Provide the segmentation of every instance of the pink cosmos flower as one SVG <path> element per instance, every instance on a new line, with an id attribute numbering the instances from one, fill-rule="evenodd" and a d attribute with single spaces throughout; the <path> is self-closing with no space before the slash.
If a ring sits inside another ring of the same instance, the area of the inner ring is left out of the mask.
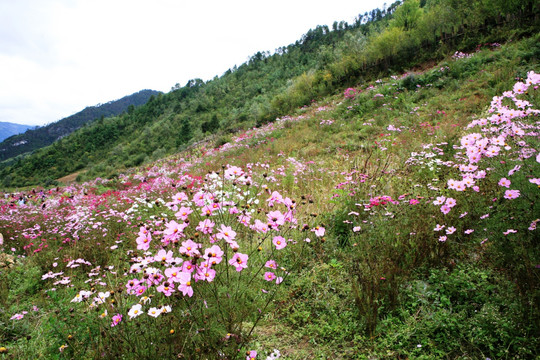
<path id="1" fill-rule="evenodd" d="M 194 296 L 193 295 L 193 290 L 191 284 L 191 273 L 182 272 L 179 276 L 180 281 L 179 283 L 178 290 L 182 292 L 184 296 L 188 295 L 190 297 Z"/>
<path id="2" fill-rule="evenodd" d="M 210 234 L 213 232 L 213 228 L 215 225 L 215 223 L 208 219 L 206 219 L 204 220 L 199 222 L 198 226 L 196 228 L 197 230 L 202 232 L 204 234 Z"/>
<path id="3" fill-rule="evenodd" d="M 173 241 L 173 242 L 177 241 L 180 237 L 184 237 L 183 231 L 188 225 L 185 223 L 180 224 L 173 220 L 166 224 L 166 228 L 163 233 L 165 236 L 166 242 Z"/>
<path id="4" fill-rule="evenodd" d="M 270 207 L 274 206 L 274 203 L 283 203 L 283 198 L 281 194 L 280 194 L 276 191 L 274 191 L 269 199 L 267 199 L 268 204 Z"/>
<path id="5" fill-rule="evenodd" d="M 164 273 L 166 274 L 164 275 L 168 278 L 167 281 L 172 282 L 179 282 L 180 280 L 179 276 L 182 270 L 180 267 L 170 267 L 172 268 L 167 268 Z"/>
<path id="6" fill-rule="evenodd" d="M 246 254 L 239 253 L 237 252 L 229 262 L 229 264 L 235 267 L 238 272 L 242 271 L 243 269 L 247 268 L 248 255 Z"/>
<path id="7" fill-rule="evenodd" d="M 454 233 L 456 230 L 456 228 L 452 226 L 452 227 L 447 228 L 446 233 L 447 234 L 449 235 Z"/>
<path id="8" fill-rule="evenodd" d="M 115 327 L 117 325 L 122 321 L 122 317 L 124 317 L 120 314 L 117 314 L 113 316 L 112 319 L 111 327 Z"/>
<path id="9" fill-rule="evenodd" d="M 440 197 L 437 197 L 435 201 L 432 203 L 435 205 L 440 205 L 444 204 L 444 203 L 446 199 L 446 197 L 442 196 L 438 196 Z"/>
<path id="10" fill-rule="evenodd" d="M 273 281 L 276 277 L 276 275 L 274 273 L 270 272 L 265 272 L 264 277 L 266 281 Z"/>
<path id="11" fill-rule="evenodd" d="M 444 213 L 442 214 L 446 214 L 445 215 L 449 213 L 451 209 L 451 207 L 449 207 L 449 206 L 445 204 L 446 205 L 441 206 L 440 210 L 442 210 L 440 211 Z"/>
<path id="12" fill-rule="evenodd" d="M 216 238 L 220 239 L 224 239 L 226 241 L 230 241 L 235 239 L 237 233 L 229 226 L 226 226 L 222 223 L 221 228 L 217 234 L 216 233 Z"/>
<path id="13" fill-rule="evenodd" d="M 137 249 L 140 250 L 147 251 L 149 248 L 150 243 L 152 239 L 151 238 L 151 234 L 148 232 L 147 234 L 143 236 L 139 235 L 139 236 L 136 240 L 137 245 Z"/>
<path id="14" fill-rule="evenodd" d="M 269 226 L 277 229 L 279 226 L 284 224 L 285 223 L 285 219 L 283 214 L 279 211 L 272 211 L 267 214 L 268 224 Z"/>
<path id="15" fill-rule="evenodd" d="M 216 275 L 216 271 L 213 269 L 211 269 L 209 264 L 207 263 L 203 263 L 197 270 L 195 277 L 196 280 L 200 280 L 204 281 L 211 282 L 213 281 Z"/>
<path id="16" fill-rule="evenodd" d="M 532 178 L 534 179 L 529 179 L 529 183 L 530 182 L 533 184 L 540 186 L 540 178 Z"/>
<path id="17" fill-rule="evenodd" d="M 358 232 L 362 229 L 361 228 L 360 226 L 355 226 L 357 227 L 353 227 L 353 232 Z"/>
<path id="18" fill-rule="evenodd" d="M 275 236 L 273 239 L 273 243 L 276 247 L 277 250 L 280 250 L 287 246 L 287 240 L 281 236 Z"/>
<path id="19" fill-rule="evenodd" d="M 273 269 L 277 269 L 277 265 L 275 261 L 273 260 L 269 260 L 265 263 L 265 267 Z"/>
<path id="20" fill-rule="evenodd" d="M 257 351 L 253 350 L 249 351 L 246 357 L 246 360 L 255 360 L 257 356 Z"/>
<path id="21" fill-rule="evenodd" d="M 252 216 L 248 213 L 244 214 L 240 214 L 238 217 L 238 221 L 245 226 L 248 227 L 250 226 L 251 217 Z"/>
<path id="22" fill-rule="evenodd" d="M 321 226 L 317 226 L 310 231 L 312 231 L 314 232 L 316 236 L 320 237 L 324 236 L 325 232 L 325 228 Z"/>
<path id="23" fill-rule="evenodd" d="M 474 229 L 468 229 L 463 232 L 466 234 L 470 234 L 474 232 Z"/>
<path id="24" fill-rule="evenodd" d="M 520 191 L 518 190 L 506 190 L 505 193 L 504 198 L 507 199 L 515 199 L 519 197 L 520 195 Z"/>
<path id="25" fill-rule="evenodd" d="M 158 262 L 164 262 L 169 263 L 172 261 L 173 257 L 173 252 L 169 250 L 170 251 L 167 251 L 163 249 L 162 249 L 154 256 L 154 260 Z"/>
<path id="26" fill-rule="evenodd" d="M 204 205 L 201 209 L 201 215 L 204 216 L 212 216 L 214 211 L 214 210 L 218 210 L 212 205 L 218 205 L 216 204 L 207 204 L 209 205 Z"/>
<path id="27" fill-rule="evenodd" d="M 191 240 L 187 240 L 183 242 L 182 241 L 182 245 L 179 250 L 180 254 L 186 255 L 190 257 L 200 254 L 198 250 L 198 249 L 202 247 L 202 245 Z"/>
<path id="28" fill-rule="evenodd" d="M 447 240 L 447 236 L 440 236 L 438 240 L 440 241 L 438 242 L 445 242 Z"/>
<path id="29" fill-rule="evenodd" d="M 12 320 L 20 320 L 25 317 L 24 316 L 23 314 L 18 314 L 18 313 L 14 315 L 9 319 Z"/>
<path id="30" fill-rule="evenodd" d="M 185 221 L 188 217 L 193 211 L 191 208 L 187 207 L 181 207 L 177 213 L 175 213 L 176 218 Z"/>
<path id="31" fill-rule="evenodd" d="M 236 166 L 231 166 L 225 170 L 224 174 L 225 178 L 230 180 L 235 179 L 235 178 L 240 176 L 244 173 L 242 169 Z"/>
<path id="32" fill-rule="evenodd" d="M 445 226 L 446 225 L 441 225 L 437 224 L 435 228 L 434 227 L 433 231 L 438 231 L 442 230 Z"/>
<path id="33" fill-rule="evenodd" d="M 267 224 L 264 223 L 258 219 L 256 219 L 254 223 L 251 227 L 251 228 L 257 232 L 261 233 L 265 233 L 268 232 L 269 228 Z"/>
<path id="34" fill-rule="evenodd" d="M 504 187 L 509 188 L 511 184 L 510 180 L 507 179 L 503 177 L 499 180 L 498 185 Z"/>
<path id="35" fill-rule="evenodd" d="M 508 230 L 502 233 L 505 235 L 507 235 L 511 233 L 517 233 L 517 230 L 512 229 L 508 229 Z"/>
<path id="36" fill-rule="evenodd" d="M 203 258 L 207 260 L 209 263 L 213 265 L 218 264 L 222 261 L 222 257 L 224 253 L 218 245 L 215 245 L 205 250 L 205 252 Z"/>
<path id="37" fill-rule="evenodd" d="M 167 281 L 158 286 L 156 290 L 161 293 L 168 297 L 171 296 L 174 291 L 174 284 Z"/>
<path id="38" fill-rule="evenodd" d="M 133 293 L 133 294 L 137 296 L 142 296 L 146 290 L 147 289 L 146 286 L 142 285 L 138 285 L 132 289 Z"/>
<path id="39" fill-rule="evenodd" d="M 520 165 L 516 165 L 515 167 L 508 172 L 508 176 L 510 176 L 514 174 L 515 172 L 519 171 L 521 167 Z"/>
<path id="40" fill-rule="evenodd" d="M 194 271 L 195 271 L 195 266 L 189 261 L 184 261 L 182 265 L 182 272 L 191 273 Z"/>
<path id="41" fill-rule="evenodd" d="M 450 208 L 453 208 L 456 204 L 456 200 L 453 198 L 447 198 L 445 204 L 447 206 Z"/>

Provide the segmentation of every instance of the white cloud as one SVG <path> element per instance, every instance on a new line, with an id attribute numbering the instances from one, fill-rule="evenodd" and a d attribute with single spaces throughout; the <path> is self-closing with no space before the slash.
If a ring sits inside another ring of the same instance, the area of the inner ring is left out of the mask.
<path id="1" fill-rule="evenodd" d="M 244 62 L 257 51 L 271 51 L 294 42 L 310 29 L 318 25 L 330 25 L 335 21 L 352 21 L 359 14 L 383 5 L 382 0 L 360 1 L 312 1 L 277 0 L 270 2 L 241 1 L 121 0 L 19 0 L 15 1 L 0 1 L 0 120 L 28 124 L 45 124 L 70 115 L 88 106 L 113 100 L 143 89 L 167 91 L 176 83 L 183 85 L 191 78 L 209 79 L 223 74 L 226 70 Z"/>

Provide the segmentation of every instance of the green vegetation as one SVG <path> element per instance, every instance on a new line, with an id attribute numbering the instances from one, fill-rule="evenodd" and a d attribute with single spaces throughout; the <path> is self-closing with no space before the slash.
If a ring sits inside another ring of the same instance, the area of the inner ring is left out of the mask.
<path id="1" fill-rule="evenodd" d="M 471 52 L 448 45 L 436 55 L 439 62 L 419 63 L 403 57 L 404 72 L 392 61 L 378 63 L 380 76 L 374 71 L 317 92 L 317 100 L 271 122 L 247 114 L 237 119 L 250 126 L 259 121 L 260 126 L 246 130 L 225 116 L 227 109 L 201 110 L 214 102 L 172 113 L 170 99 L 184 92 L 184 101 L 193 101 L 235 72 L 205 84 L 196 80 L 118 118 L 105 119 L 70 136 L 95 164 L 86 174 L 117 173 L 110 180 L 97 179 L 48 191 L 0 196 L 0 229 L 5 243 L 0 245 L 0 358 L 243 359 L 257 351 L 257 359 L 264 359 L 278 348 L 282 359 L 534 359 L 540 357 L 540 250 L 537 239 L 540 208 L 539 145 L 540 68 L 538 62 L 540 37 L 526 21 L 509 26 L 529 9 L 529 2 L 490 2 L 494 8 L 516 14 L 506 25 L 489 22 L 498 17 L 483 2 L 409 1 L 388 13 L 373 12 L 368 44 L 381 36 L 390 38 L 402 30 L 411 36 L 430 12 L 452 5 L 457 13 L 483 29 L 469 34 Z M 121 139 L 136 118 L 145 137 L 125 160 L 138 167 L 124 170 L 113 162 L 98 162 L 95 154 L 124 154 L 123 148 L 106 139 Z M 286 86 L 291 95 L 312 89 L 321 68 L 299 76 Z M 163 134 L 164 143 L 184 150 L 166 158 L 167 148 L 153 148 L 152 132 Z M 169 139 L 157 124 L 173 117 L 182 131 Z M 506 36 L 513 41 L 473 44 L 473 39 Z M 350 26 L 335 24 L 332 32 L 343 31 L 346 39 Z M 193 281 L 175 280 L 175 269 Z M 173 269 L 180 264 L 197 268 L 189 278 L 189 268 Z M 84 131 L 90 131 L 95 137 L 84 144 Z M 214 221 L 213 232 L 202 225 Z M 27 204 L 17 205 L 24 194 Z M 420 52 L 413 57 L 426 60 Z"/>
<path id="2" fill-rule="evenodd" d="M 315 100 L 333 93 L 338 89 L 365 82 L 389 71 L 401 71 L 427 61 L 440 60 L 457 50 L 470 51 L 480 44 L 498 42 L 502 43 L 539 32 L 537 22 L 538 7 L 534 1 L 407 1 L 402 7 L 396 2 L 383 11 L 377 10 L 358 16 L 354 24 L 336 23 L 330 28 L 323 26 L 310 30 L 296 43 L 276 49 L 274 53 L 258 52 L 247 62 L 207 82 L 197 79 L 190 80 L 185 86 L 175 85 L 168 94 L 156 96 L 144 106 L 107 120 L 107 129 L 101 128 L 101 123 L 96 123 L 79 130 L 78 134 L 63 139 L 54 146 L 42 149 L 28 157 L 0 163 L 0 176 L 3 186 L 12 187 L 42 184 L 47 178 L 54 179 L 84 170 L 83 179 L 90 179 L 96 176 L 109 176 L 124 169 L 154 160 L 159 156 L 172 154 L 204 139 L 210 134 L 222 135 L 269 122 Z"/>

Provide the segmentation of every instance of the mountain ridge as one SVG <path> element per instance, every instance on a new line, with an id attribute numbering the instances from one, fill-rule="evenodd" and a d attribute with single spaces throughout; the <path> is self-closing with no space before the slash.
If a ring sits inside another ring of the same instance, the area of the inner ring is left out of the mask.
<path id="1" fill-rule="evenodd" d="M 36 126 L 30 125 L 19 124 L 10 122 L 0 122 L 0 142 L 14 135 L 20 134 L 25 132 L 25 131 L 29 129 L 36 128 Z"/>
<path id="2" fill-rule="evenodd" d="M 0 144 L 0 161 L 6 160 L 25 153 L 31 152 L 51 144 L 58 140 L 67 136 L 83 126 L 103 117 L 117 116 L 124 112 L 133 110 L 131 106 L 136 107 L 144 104 L 152 97 L 162 93 L 158 91 L 145 89 L 140 91 L 106 103 L 93 106 L 89 106 L 74 114 L 44 126 L 35 128 L 20 134 L 13 134 L 3 140 Z"/>

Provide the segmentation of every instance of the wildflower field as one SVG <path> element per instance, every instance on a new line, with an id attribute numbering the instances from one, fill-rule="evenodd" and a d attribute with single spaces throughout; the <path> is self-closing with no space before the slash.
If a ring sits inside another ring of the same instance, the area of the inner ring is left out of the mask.
<path id="1" fill-rule="evenodd" d="M 356 85 L 260 127 L 231 135 L 230 141 L 217 147 L 212 140 L 147 166 L 132 169 L 111 179 L 98 178 L 84 183 L 0 194 L 0 359 L 533 359 L 539 357 L 540 251 L 537 226 L 540 221 L 540 80 L 538 36 L 505 44 L 482 44 L 475 53 L 456 53 L 438 64 Z M 17 201 L 23 193 L 28 196 L 25 204 Z"/>

